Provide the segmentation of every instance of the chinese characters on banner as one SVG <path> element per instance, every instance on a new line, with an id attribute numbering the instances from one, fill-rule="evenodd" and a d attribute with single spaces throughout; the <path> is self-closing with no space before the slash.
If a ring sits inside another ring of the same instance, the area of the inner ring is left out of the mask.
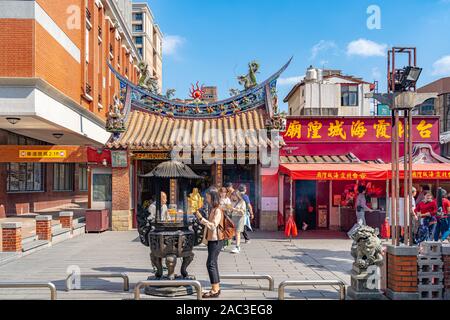
<path id="1" fill-rule="evenodd" d="M 370 141 L 377 142 L 390 141 L 392 131 L 390 118 L 382 117 L 375 117 L 371 118 L 322 118 L 318 119 L 312 118 L 289 118 L 286 127 L 286 131 L 282 134 L 286 142 L 328 142 L 359 142 Z M 412 131 L 413 141 L 417 142 L 436 141 L 439 139 L 439 127 L 437 118 L 414 118 Z M 398 129 L 400 138 L 404 139 L 405 129 L 403 123 L 400 122 Z"/>
<path id="2" fill-rule="evenodd" d="M 326 171 L 308 172 L 305 174 L 305 178 L 315 178 L 311 180 L 373 180 L 386 179 L 390 178 L 390 174 L 387 170 L 383 173 L 379 174 L 376 177 L 369 173 L 355 172 L 331 171 Z M 412 175 L 413 179 L 420 180 L 434 179 L 438 180 L 445 179 L 450 179 L 450 171 L 413 171 Z M 401 172 L 401 178 L 403 178 L 403 172 Z"/>

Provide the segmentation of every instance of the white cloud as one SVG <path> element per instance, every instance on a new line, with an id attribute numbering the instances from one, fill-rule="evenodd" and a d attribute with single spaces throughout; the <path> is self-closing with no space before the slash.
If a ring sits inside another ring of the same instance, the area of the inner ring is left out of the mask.
<path id="1" fill-rule="evenodd" d="M 321 52 L 324 52 L 329 50 L 332 49 L 336 50 L 337 48 L 337 46 L 335 42 L 333 41 L 321 40 L 311 48 L 311 60 L 315 59 Z"/>
<path id="2" fill-rule="evenodd" d="M 292 76 L 294 77 L 280 78 L 278 79 L 277 84 L 281 86 L 287 86 L 294 85 L 300 82 L 304 79 L 304 76 Z"/>
<path id="3" fill-rule="evenodd" d="M 381 73 L 378 67 L 373 67 L 372 70 L 372 78 L 375 80 L 380 80 L 382 75 L 381 74 Z"/>
<path id="4" fill-rule="evenodd" d="M 447 55 L 434 62 L 433 66 L 433 70 L 432 74 L 438 76 L 442 76 L 447 75 L 445 76 L 450 76 L 450 55 Z"/>
<path id="5" fill-rule="evenodd" d="M 183 46 L 186 41 L 183 37 L 176 35 L 165 35 L 163 38 L 163 44 L 162 46 L 163 54 L 167 56 L 170 55 L 174 55 L 178 52 L 179 48 Z"/>
<path id="6" fill-rule="evenodd" d="M 380 44 L 373 41 L 361 38 L 357 40 L 350 42 L 347 47 L 347 55 L 355 55 L 359 56 L 368 57 L 377 56 L 384 57 L 386 54 L 387 44 Z"/>

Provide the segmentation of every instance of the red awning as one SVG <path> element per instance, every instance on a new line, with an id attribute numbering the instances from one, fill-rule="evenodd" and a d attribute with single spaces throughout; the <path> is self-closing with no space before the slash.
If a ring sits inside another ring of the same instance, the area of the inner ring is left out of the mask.
<path id="1" fill-rule="evenodd" d="M 280 164 L 280 172 L 289 176 L 294 180 L 384 180 L 387 178 L 388 170 L 386 164 L 349 163 L 328 163 L 320 164 L 316 163 L 314 164 L 310 163 L 296 164 L 289 163 L 291 164 Z"/>
<path id="2" fill-rule="evenodd" d="M 314 163 L 307 163 L 297 164 L 299 163 L 280 164 L 280 173 L 288 175 L 294 180 L 385 180 L 391 178 L 391 164 L 353 163 L 326 163 L 322 164 Z M 450 180 L 450 164 L 444 163 L 434 163 L 430 164 L 413 164 L 413 180 Z M 399 164 L 401 172 L 400 177 L 403 178 L 403 164 Z"/>
<path id="3" fill-rule="evenodd" d="M 416 180 L 422 179 L 423 180 L 450 180 L 450 163 L 432 163 L 428 164 L 413 164 L 413 179 Z M 403 163 L 401 163 L 400 166 L 401 174 L 400 172 L 400 177 L 403 178 Z M 389 170 L 389 177 L 391 177 L 391 173 Z"/>

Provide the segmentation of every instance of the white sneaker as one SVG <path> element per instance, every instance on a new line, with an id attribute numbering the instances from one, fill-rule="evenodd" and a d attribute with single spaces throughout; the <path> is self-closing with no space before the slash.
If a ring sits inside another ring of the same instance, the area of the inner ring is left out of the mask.
<path id="1" fill-rule="evenodd" d="M 235 247 L 231 252 L 231 253 L 238 254 L 240 253 L 240 248 L 239 247 Z"/>

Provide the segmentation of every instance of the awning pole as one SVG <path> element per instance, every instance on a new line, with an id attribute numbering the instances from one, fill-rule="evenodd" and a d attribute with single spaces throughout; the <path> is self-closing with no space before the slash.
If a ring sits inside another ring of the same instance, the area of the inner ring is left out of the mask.
<path id="1" fill-rule="evenodd" d="M 293 210 L 293 181 L 291 177 L 290 178 L 290 214 Z"/>

